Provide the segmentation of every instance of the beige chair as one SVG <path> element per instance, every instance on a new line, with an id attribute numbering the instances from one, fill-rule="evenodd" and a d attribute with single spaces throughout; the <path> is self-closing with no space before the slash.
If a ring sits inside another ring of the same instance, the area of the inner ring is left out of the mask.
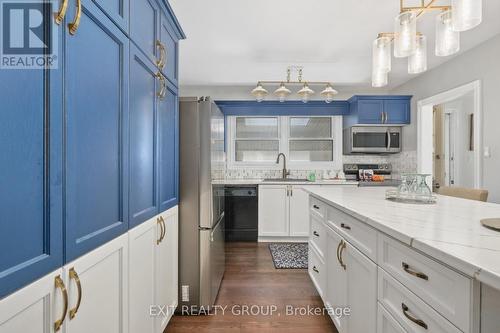
<path id="1" fill-rule="evenodd" d="M 488 197 L 488 190 L 474 189 L 459 187 L 450 187 L 444 186 L 437 189 L 437 193 L 441 195 L 456 197 L 472 200 L 481 201 L 486 202 Z"/>

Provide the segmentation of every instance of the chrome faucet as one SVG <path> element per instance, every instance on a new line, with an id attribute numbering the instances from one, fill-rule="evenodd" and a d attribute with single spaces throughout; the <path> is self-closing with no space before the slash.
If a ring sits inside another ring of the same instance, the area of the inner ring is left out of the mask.
<path id="1" fill-rule="evenodd" d="M 277 157 L 276 163 L 279 164 L 280 160 L 280 157 L 283 156 L 283 166 L 282 175 L 282 179 L 286 179 L 289 174 L 290 176 L 290 171 L 286 169 L 286 157 L 284 153 L 279 153 Z"/>

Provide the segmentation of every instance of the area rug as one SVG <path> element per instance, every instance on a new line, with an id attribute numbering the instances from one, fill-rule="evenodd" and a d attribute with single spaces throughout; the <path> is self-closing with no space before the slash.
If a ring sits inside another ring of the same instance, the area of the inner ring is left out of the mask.
<path id="1" fill-rule="evenodd" d="M 270 252 L 276 269 L 308 269 L 308 243 L 272 243 L 269 246 Z"/>

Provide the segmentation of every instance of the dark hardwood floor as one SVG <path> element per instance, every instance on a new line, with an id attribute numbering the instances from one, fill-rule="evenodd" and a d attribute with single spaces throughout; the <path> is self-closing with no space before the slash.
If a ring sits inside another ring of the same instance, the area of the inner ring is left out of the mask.
<path id="1" fill-rule="evenodd" d="M 216 315 L 192 316 L 174 316 L 164 333 L 187 333 L 191 332 L 204 333 L 254 332 L 265 333 L 269 332 L 278 333 L 321 333 L 325 332 L 338 333 L 327 314 L 322 315 L 306 314 L 289 315 L 286 310 L 286 306 L 293 306 L 295 310 L 305 311 L 306 307 L 322 309 L 322 302 L 311 281 L 306 270 L 298 269 L 279 270 L 274 268 L 270 253 L 266 243 L 227 243 L 226 248 L 226 272 L 216 304 L 222 307 L 227 306 L 223 315 L 221 310 Z M 250 306 L 256 311 L 256 305 L 269 312 L 274 304 L 278 309 L 272 314 L 265 313 L 254 315 L 250 314 L 238 315 L 238 311 L 242 310 L 245 305 Z"/>

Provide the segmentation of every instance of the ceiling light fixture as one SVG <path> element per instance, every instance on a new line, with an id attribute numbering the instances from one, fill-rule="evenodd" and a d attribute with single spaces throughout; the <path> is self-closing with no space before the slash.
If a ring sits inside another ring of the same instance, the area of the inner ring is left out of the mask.
<path id="1" fill-rule="evenodd" d="M 436 56 L 447 56 L 458 52 L 460 48 L 460 36 L 459 32 L 471 29 L 480 24 L 482 20 L 482 0 L 450 0 L 452 5 L 436 5 L 436 0 L 420 0 L 420 6 L 408 7 L 404 5 L 405 0 L 400 0 L 400 11 L 395 20 L 395 32 L 379 33 L 373 44 L 372 51 L 372 87 L 382 87 L 388 84 L 387 76 L 391 70 L 390 45 L 394 40 L 394 57 L 399 58 L 408 57 L 408 73 L 413 74 L 421 73 L 427 70 L 427 41 L 426 37 L 417 32 L 417 19 L 422 15 L 430 11 L 441 11 L 436 20 L 436 39 L 435 52 Z"/>
<path id="2" fill-rule="evenodd" d="M 334 96 L 339 93 L 332 87 L 332 82 L 314 81 L 303 81 L 302 77 L 303 73 L 303 67 L 299 66 L 289 66 L 287 69 L 287 76 L 286 81 L 259 81 L 256 87 L 252 90 L 251 94 L 255 97 L 258 102 L 263 101 L 268 92 L 263 85 L 274 85 L 279 84 L 279 87 L 274 91 L 274 95 L 277 96 L 280 102 L 285 102 L 287 98 L 292 92 L 286 85 L 301 85 L 302 87 L 297 93 L 305 104 L 306 104 L 315 93 L 309 86 L 312 85 L 321 85 L 326 87 L 322 90 L 321 95 L 324 99 L 326 103 L 332 103 Z M 297 72 L 297 80 L 292 82 L 291 78 L 292 72 Z"/>

